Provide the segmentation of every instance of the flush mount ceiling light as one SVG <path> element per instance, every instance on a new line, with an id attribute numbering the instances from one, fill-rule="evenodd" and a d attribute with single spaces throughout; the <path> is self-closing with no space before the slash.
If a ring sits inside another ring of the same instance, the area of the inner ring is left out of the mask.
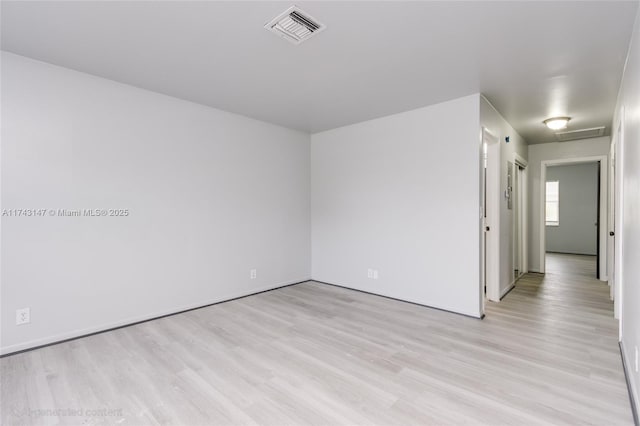
<path id="1" fill-rule="evenodd" d="M 284 12 L 272 20 L 263 27 L 297 45 L 325 29 L 326 26 L 320 23 L 309 15 L 296 6 L 292 6 Z"/>
<path id="2" fill-rule="evenodd" d="M 543 122 L 548 128 L 554 130 L 558 130 L 566 128 L 570 119 L 572 118 L 568 117 L 554 117 L 544 120 Z"/>

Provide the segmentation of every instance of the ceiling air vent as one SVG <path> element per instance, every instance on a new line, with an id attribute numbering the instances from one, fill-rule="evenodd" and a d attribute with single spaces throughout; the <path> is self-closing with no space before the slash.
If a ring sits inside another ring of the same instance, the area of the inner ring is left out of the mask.
<path id="1" fill-rule="evenodd" d="M 591 138 L 603 136 L 604 134 L 605 126 L 592 128 L 584 129 L 580 129 L 572 131 L 562 132 L 556 132 L 555 134 L 558 140 L 562 142 L 566 141 Z"/>
<path id="2" fill-rule="evenodd" d="M 299 44 L 325 29 L 326 26 L 317 22 L 316 20 L 296 6 L 293 6 L 284 12 L 265 25 L 266 29 L 288 40 L 294 44 Z"/>

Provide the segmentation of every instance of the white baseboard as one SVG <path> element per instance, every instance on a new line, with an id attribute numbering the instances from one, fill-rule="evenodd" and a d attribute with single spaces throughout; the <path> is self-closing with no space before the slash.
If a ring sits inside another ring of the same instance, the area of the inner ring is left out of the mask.
<path id="1" fill-rule="evenodd" d="M 500 294 L 500 299 L 501 299 L 515 287 L 515 284 L 517 280 L 514 280 L 510 285 L 510 286 L 503 290 Z"/>
<path id="2" fill-rule="evenodd" d="M 129 318 L 92 327 L 74 330 L 54 335 L 6 346 L 0 347 L 0 354 L 1 356 L 64 341 L 126 326 L 141 322 L 198 308 L 255 294 L 285 286 L 310 281 L 310 277 L 281 283 L 275 284 L 254 289 L 249 292 L 232 293 L 202 302 L 186 305 L 179 306 L 169 309 Z"/>
<path id="3" fill-rule="evenodd" d="M 631 378 L 632 372 L 634 371 L 631 367 L 626 356 L 626 351 L 623 341 L 619 342 L 623 366 L 627 385 L 629 393 L 630 401 L 634 419 L 636 425 L 640 424 L 639 420 L 640 406 L 640 401 L 636 387 L 636 385 Z"/>
<path id="4" fill-rule="evenodd" d="M 366 289 L 359 288 L 358 286 L 334 282 L 334 281 L 313 278 L 310 280 L 318 283 L 347 289 L 376 296 L 384 297 L 402 302 L 410 303 L 430 308 L 474 318 L 482 319 L 484 317 L 484 313 L 480 312 L 472 312 L 456 310 L 450 307 L 434 304 L 430 302 L 419 300 L 413 300 L 379 292 L 372 292 Z"/>

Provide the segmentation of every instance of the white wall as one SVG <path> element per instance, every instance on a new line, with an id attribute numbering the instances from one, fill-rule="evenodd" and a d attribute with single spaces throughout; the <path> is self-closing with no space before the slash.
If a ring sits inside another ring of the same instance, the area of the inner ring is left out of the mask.
<path id="1" fill-rule="evenodd" d="M 309 135 L 3 52 L 2 61 L 2 209 L 46 209 L 119 208 L 131 210 L 129 217 L 2 217 L 1 349 L 3 353 L 308 279 L 310 275 L 310 180 Z M 15 326 L 15 309 L 31 307 L 32 324 Z M 258 268 L 257 280 L 249 280 L 249 269 Z"/>
<path id="2" fill-rule="evenodd" d="M 559 222 L 558 226 L 546 226 L 546 251 L 561 253 L 592 255 L 597 255 L 597 229 L 595 225 L 598 220 L 598 182 L 599 168 L 597 163 L 584 163 L 547 167 L 546 181 L 558 181 L 560 190 L 560 201 Z"/>
<path id="3" fill-rule="evenodd" d="M 504 295 L 511 287 L 513 280 L 514 261 L 513 254 L 514 231 L 513 226 L 513 210 L 508 209 L 507 199 L 502 195 L 507 187 L 507 176 L 508 162 L 513 162 L 516 154 L 526 160 L 528 156 L 527 145 L 525 141 L 483 96 L 481 97 L 480 108 L 480 120 L 481 126 L 487 129 L 498 138 L 500 145 L 500 241 L 500 295 Z M 509 137 L 509 143 L 506 142 L 505 137 Z"/>
<path id="4" fill-rule="evenodd" d="M 314 279 L 474 316 L 480 316 L 479 269 L 479 170 L 480 141 L 479 121 L 479 94 L 439 104 L 312 135 L 312 275 Z M 379 280 L 368 279 L 368 269 L 379 270 Z"/>
<path id="5" fill-rule="evenodd" d="M 623 246 L 622 255 L 623 304 L 622 309 L 622 344 L 627 362 L 627 369 L 636 406 L 636 413 L 640 413 L 640 374 L 634 364 L 637 351 L 640 350 L 640 10 L 637 15 L 631 44 L 612 127 L 616 130 L 624 109 L 624 152 L 621 159 L 619 153 L 616 161 L 623 162 L 623 209 L 624 223 L 621 230 L 616 223 L 616 237 L 621 237 Z"/>
<path id="6" fill-rule="evenodd" d="M 529 271 L 540 272 L 540 205 L 541 165 L 543 161 L 599 156 L 608 156 L 609 151 L 610 137 L 596 138 L 572 141 L 529 145 L 529 195 L 529 251 Z M 602 232 L 606 232 L 606 220 L 601 217 Z M 604 192 L 602 196 L 606 198 Z"/>

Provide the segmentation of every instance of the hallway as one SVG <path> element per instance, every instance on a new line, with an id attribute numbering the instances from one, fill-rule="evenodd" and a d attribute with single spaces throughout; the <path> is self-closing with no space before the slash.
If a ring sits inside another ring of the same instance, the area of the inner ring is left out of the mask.
<path id="1" fill-rule="evenodd" d="M 485 322 L 500 327 L 499 323 L 510 328 L 507 333 L 517 332 L 507 350 L 514 353 L 514 365 L 523 368 L 522 362 L 527 364 L 527 380 L 522 382 L 535 381 L 539 387 L 541 378 L 548 387 L 547 394 L 550 399 L 559 398 L 554 405 L 565 408 L 568 412 L 574 408 L 579 415 L 575 419 L 565 418 L 568 423 L 582 421 L 595 424 L 633 424 L 625 380 L 619 351 L 617 322 L 613 317 L 613 303 L 609 297 L 609 288 L 606 283 L 596 279 L 596 256 L 587 256 L 547 253 L 547 274 L 528 274 L 518 281 L 516 288 L 507 295 L 501 303 L 487 303 Z M 559 411 L 557 421 L 563 421 Z M 599 416 L 607 414 L 608 418 Z"/>

